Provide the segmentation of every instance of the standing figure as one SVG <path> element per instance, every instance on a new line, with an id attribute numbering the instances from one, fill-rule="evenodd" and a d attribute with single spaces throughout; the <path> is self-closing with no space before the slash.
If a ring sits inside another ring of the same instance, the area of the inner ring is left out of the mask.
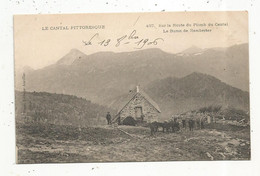
<path id="1" fill-rule="evenodd" d="M 121 119 L 119 114 L 118 121 L 118 125 L 121 125 Z"/>
<path id="2" fill-rule="evenodd" d="M 186 120 L 184 119 L 182 119 L 182 126 L 185 130 L 186 128 Z"/>
<path id="3" fill-rule="evenodd" d="M 204 120 L 202 118 L 201 123 L 201 129 L 204 129 Z"/>
<path id="4" fill-rule="evenodd" d="M 188 122 L 189 126 L 189 130 L 192 131 L 193 131 L 194 125 L 194 120 L 192 119 L 191 118 Z"/>
<path id="5" fill-rule="evenodd" d="M 112 124 L 111 123 L 111 117 L 110 112 L 107 112 L 106 118 L 107 120 L 108 125 Z"/>
<path id="6" fill-rule="evenodd" d="M 197 129 L 201 129 L 201 120 L 200 119 L 196 119 Z"/>
<path id="7" fill-rule="evenodd" d="M 145 117 L 143 113 L 141 116 L 141 121 L 143 122 L 144 121 L 144 117 Z"/>

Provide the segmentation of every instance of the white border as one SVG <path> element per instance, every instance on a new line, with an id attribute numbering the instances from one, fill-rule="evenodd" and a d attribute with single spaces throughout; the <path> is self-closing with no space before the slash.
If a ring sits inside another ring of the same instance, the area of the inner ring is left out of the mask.
<path id="1" fill-rule="evenodd" d="M 260 33 L 260 29 L 259 10 L 260 4 L 258 0 L 199 0 L 195 1 L 181 0 L 140 0 L 136 1 L 126 0 L 114 0 L 110 1 L 106 0 L 81 0 L 67 1 L 69 0 L 44 1 L 36 2 L 37 0 L 32 1 L 20 0 L 1 0 L 0 5 L 0 42 L 1 46 L 0 59 L 0 85 L 1 90 L 0 103 L 0 132 L 1 136 L 0 155 L 0 175 L 20 175 L 77 175 L 141 175 L 200 175 L 204 176 L 225 175 L 233 175 L 237 176 L 241 175 L 260 176 L 260 170 L 259 163 L 260 159 L 260 141 L 259 125 L 260 119 L 260 108 L 256 105 L 260 105 L 259 101 L 260 95 L 259 75 L 260 43 L 259 37 Z M 251 114 L 251 141 L 252 157 L 251 161 L 240 161 L 184 162 L 160 162 L 138 163 L 112 163 L 64 164 L 48 164 L 26 165 L 16 165 L 14 160 L 15 156 L 14 100 L 14 90 L 13 75 L 14 71 L 13 48 L 13 14 L 26 14 L 85 13 L 125 12 L 147 12 L 170 11 L 225 11 L 230 10 L 234 11 L 241 10 L 245 10 L 249 12 L 249 40 L 250 62 L 250 96 L 251 100 L 250 104 Z"/>

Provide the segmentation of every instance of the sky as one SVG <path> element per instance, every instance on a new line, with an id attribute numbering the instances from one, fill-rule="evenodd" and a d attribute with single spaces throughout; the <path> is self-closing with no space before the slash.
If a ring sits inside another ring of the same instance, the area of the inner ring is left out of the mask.
<path id="1" fill-rule="evenodd" d="M 177 12 L 145 13 L 89 14 L 35 15 L 18 15 L 14 16 L 15 69 L 28 66 L 34 69 L 38 69 L 55 63 L 72 49 L 76 48 L 87 55 L 102 51 L 125 52 L 151 48 L 159 48 L 165 52 L 176 53 L 180 52 L 192 46 L 201 48 L 224 47 L 228 47 L 237 44 L 248 43 L 248 13 L 244 11 L 238 12 Z M 91 25 L 100 28 L 98 29 L 91 29 Z M 190 29 L 198 31 L 198 32 L 191 32 Z M 82 26 L 81 28 L 74 26 Z M 188 31 L 184 33 L 184 29 Z M 199 32 L 201 30 L 205 32 Z"/>

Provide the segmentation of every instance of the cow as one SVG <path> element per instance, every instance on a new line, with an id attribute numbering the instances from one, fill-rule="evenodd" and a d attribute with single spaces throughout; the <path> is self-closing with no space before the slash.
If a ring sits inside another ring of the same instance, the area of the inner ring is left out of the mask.
<path id="1" fill-rule="evenodd" d="M 158 130 L 158 126 L 159 128 L 158 124 L 159 123 L 155 121 L 155 122 L 150 123 L 149 125 L 151 132 L 151 136 L 153 136 Z"/>
<path id="2" fill-rule="evenodd" d="M 180 123 L 176 121 L 178 120 L 176 119 L 173 121 L 171 121 L 169 122 L 171 126 L 172 132 L 175 132 L 180 130 Z"/>
<path id="3" fill-rule="evenodd" d="M 171 127 L 170 123 L 166 122 L 162 122 L 164 123 L 155 121 L 151 123 L 150 124 L 149 126 L 151 130 L 151 135 L 156 134 L 154 133 L 158 132 L 159 128 L 163 128 L 162 129 L 163 134 L 165 132 L 169 132 L 169 131 Z"/>
<path id="4" fill-rule="evenodd" d="M 177 120 L 172 121 L 172 120 L 168 122 L 166 121 L 162 123 L 163 122 L 159 122 L 155 121 L 149 124 L 149 126 L 151 131 L 151 135 L 154 135 L 157 131 L 158 133 L 158 129 L 161 128 L 162 128 L 162 132 L 164 133 L 167 132 L 167 133 L 171 131 L 174 132 L 179 131 L 180 129 L 180 125 L 178 121 L 177 123 Z"/>
<path id="5" fill-rule="evenodd" d="M 167 132 L 167 134 L 170 130 L 172 126 L 170 122 L 164 121 L 166 122 L 162 123 L 163 132 Z"/>

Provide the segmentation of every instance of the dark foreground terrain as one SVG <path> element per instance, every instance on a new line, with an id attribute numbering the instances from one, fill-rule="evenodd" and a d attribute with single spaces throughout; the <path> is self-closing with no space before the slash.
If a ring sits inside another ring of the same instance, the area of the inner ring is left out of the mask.
<path id="1" fill-rule="evenodd" d="M 16 131 L 17 137 L 16 142 L 18 158 L 17 163 L 52 163 L 97 162 L 135 161 L 170 161 L 193 160 L 250 160 L 250 131 L 249 126 L 245 127 L 236 126 L 228 124 L 211 124 L 206 126 L 206 129 L 195 129 L 193 132 L 183 129 L 177 133 L 165 133 L 159 132 L 154 136 L 150 136 L 150 132 L 149 128 L 140 127 L 118 126 L 120 127 L 104 126 L 90 127 L 80 128 L 72 126 L 56 125 L 40 123 L 16 123 Z"/>

